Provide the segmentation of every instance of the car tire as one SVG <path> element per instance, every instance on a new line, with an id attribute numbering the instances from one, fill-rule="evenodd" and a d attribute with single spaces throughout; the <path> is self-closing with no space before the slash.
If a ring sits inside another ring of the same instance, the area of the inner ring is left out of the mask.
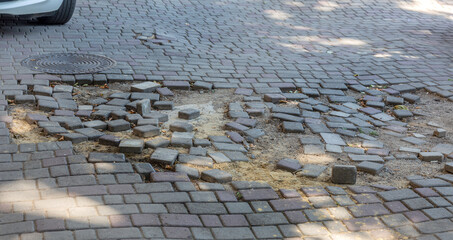
<path id="1" fill-rule="evenodd" d="M 42 17 L 38 18 L 38 21 L 43 24 L 60 25 L 62 25 L 68 22 L 71 18 L 73 14 L 75 8 L 76 2 L 76 0 L 63 0 L 63 2 L 59 9 L 51 16 Z"/>

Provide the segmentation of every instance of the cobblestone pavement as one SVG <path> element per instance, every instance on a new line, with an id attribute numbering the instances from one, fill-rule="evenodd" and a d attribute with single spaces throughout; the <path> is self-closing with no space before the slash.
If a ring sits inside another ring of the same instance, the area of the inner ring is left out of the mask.
<path id="1" fill-rule="evenodd" d="M 411 179 L 411 188 L 399 189 L 387 186 L 310 187 L 274 190 L 266 183 L 234 181 L 228 184 L 193 182 L 183 173 L 145 171 L 128 161 L 122 154 L 102 158 L 75 154 L 69 141 L 15 144 L 10 141 L 8 123 L 13 120 L 8 114 L 8 100 L 17 100 L 31 88 L 36 96 L 40 85 L 48 86 L 50 81 L 85 84 L 102 84 L 107 82 L 158 81 L 172 89 L 198 88 L 236 88 L 253 89 L 256 94 L 270 94 L 298 88 L 308 95 L 337 95 L 334 90 L 351 88 L 373 95 L 377 92 L 365 87 L 389 85 L 387 93 L 396 95 L 423 89 L 453 100 L 453 65 L 452 32 L 453 6 L 446 1 L 258 1 L 132 1 L 80 0 L 73 20 L 65 26 L 38 26 L 4 16 L 0 22 L 0 75 L 2 95 L 0 121 L 0 239 L 283 239 L 453 239 L 453 177 L 449 173 L 433 179 Z M 78 52 L 102 54 L 113 58 L 119 63 L 115 68 L 98 74 L 68 75 L 49 75 L 36 73 L 21 66 L 20 62 L 31 55 L 51 52 Z"/>

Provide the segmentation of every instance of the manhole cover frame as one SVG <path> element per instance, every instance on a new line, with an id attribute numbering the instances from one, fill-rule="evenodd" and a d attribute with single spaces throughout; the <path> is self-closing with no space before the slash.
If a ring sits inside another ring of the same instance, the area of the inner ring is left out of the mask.
<path id="1" fill-rule="evenodd" d="M 21 61 L 21 65 L 30 69 L 34 71 L 47 73 L 52 74 L 82 74 L 95 73 L 107 70 L 112 68 L 116 66 L 117 62 L 111 58 L 102 55 L 79 53 L 48 53 L 46 54 L 34 55 L 27 58 Z"/>

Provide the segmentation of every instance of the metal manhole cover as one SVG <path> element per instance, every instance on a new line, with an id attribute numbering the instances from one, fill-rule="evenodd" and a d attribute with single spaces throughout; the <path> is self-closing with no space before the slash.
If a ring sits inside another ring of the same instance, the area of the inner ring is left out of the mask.
<path id="1" fill-rule="evenodd" d="M 67 53 L 53 53 L 51 54 L 47 54 L 32 56 L 23 60 L 21 63 L 22 65 L 35 71 L 39 71 L 47 73 L 58 74 L 70 74 L 93 73 L 99 72 L 113 67 L 117 64 L 113 59 L 104 56 L 89 54 Z"/>

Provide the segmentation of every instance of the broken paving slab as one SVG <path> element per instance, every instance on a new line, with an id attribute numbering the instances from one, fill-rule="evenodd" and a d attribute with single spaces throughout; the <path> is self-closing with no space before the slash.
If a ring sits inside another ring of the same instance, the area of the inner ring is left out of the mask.
<path id="1" fill-rule="evenodd" d="M 357 162 L 369 161 L 372 162 L 384 162 L 384 159 L 381 157 L 377 155 L 364 155 L 348 154 L 349 157 L 352 161 Z"/>

